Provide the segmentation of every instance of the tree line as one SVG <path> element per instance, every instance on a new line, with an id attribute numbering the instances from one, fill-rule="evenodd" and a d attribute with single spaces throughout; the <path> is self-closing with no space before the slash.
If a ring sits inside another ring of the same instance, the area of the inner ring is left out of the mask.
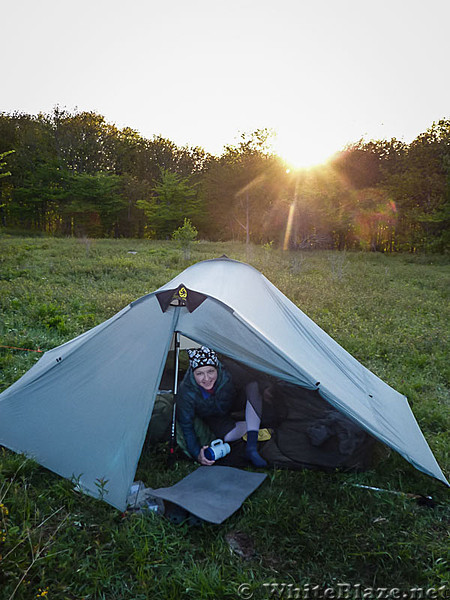
<path id="1" fill-rule="evenodd" d="M 450 119 L 437 122 L 409 144 L 396 140 L 360 140 L 342 149 L 325 165 L 307 170 L 289 171 L 283 161 L 270 150 L 270 131 L 264 129 L 242 134 L 237 143 L 225 147 L 220 156 L 215 156 L 198 147 L 179 146 L 158 134 L 147 140 L 131 128 L 118 128 L 94 112 L 69 111 L 57 107 L 49 114 L 0 113 L 0 225 L 8 230 L 39 231 L 54 235 L 100 237 L 144 237 L 165 239 L 188 218 L 193 223 L 202 238 L 213 240 L 242 240 L 255 243 L 270 243 L 287 248 L 369 249 L 375 251 L 447 251 L 449 246 L 450 152 Z"/>

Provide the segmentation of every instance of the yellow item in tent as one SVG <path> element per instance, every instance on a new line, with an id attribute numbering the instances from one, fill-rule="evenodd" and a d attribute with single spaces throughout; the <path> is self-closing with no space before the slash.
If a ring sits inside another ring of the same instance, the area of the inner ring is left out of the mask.
<path id="1" fill-rule="evenodd" d="M 271 433 L 269 429 L 265 428 L 263 429 L 259 429 L 258 436 L 258 442 L 267 441 L 271 439 Z M 247 441 L 247 433 L 245 433 L 242 437 L 243 441 Z"/>

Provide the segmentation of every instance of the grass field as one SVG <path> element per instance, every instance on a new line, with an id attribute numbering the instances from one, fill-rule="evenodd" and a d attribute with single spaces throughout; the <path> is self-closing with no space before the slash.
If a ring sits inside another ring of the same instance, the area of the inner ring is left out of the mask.
<path id="1" fill-rule="evenodd" d="M 449 530 L 450 514 L 448 490 L 441 484 L 419 472 L 397 454 L 380 448 L 373 469 L 361 474 L 267 470 L 268 479 L 224 525 L 178 526 L 159 516 L 123 516 L 107 504 L 75 492 L 72 484 L 21 456 L 0 448 L 0 600 L 45 597 L 52 599 L 209 599 L 322 597 L 327 587 L 329 597 L 371 597 L 367 588 L 398 588 L 402 594 L 415 587 L 423 588 L 401 596 L 395 589 L 389 597 L 443 597 L 450 592 Z M 0 233 L 0 392 L 10 385 L 39 359 L 39 353 L 11 349 L 3 346 L 48 350 L 103 321 L 133 300 L 163 284 L 191 263 L 223 255 L 250 262 L 345 348 L 394 388 L 407 395 L 417 420 L 447 477 L 450 473 L 448 366 L 449 347 L 448 324 L 449 267 L 445 257 L 321 252 L 285 253 L 272 249 L 229 243 L 197 243 L 188 264 L 174 243 L 137 240 L 89 240 L 10 237 Z M 151 487 L 169 486 L 196 467 L 182 458 L 169 470 L 166 465 L 164 447 L 158 447 L 142 459 L 138 474 Z M 406 497 L 352 487 L 353 483 L 433 496 L 437 506 L 429 509 Z M 226 535 L 238 531 L 248 535 L 255 552 L 248 560 L 231 551 Z"/>

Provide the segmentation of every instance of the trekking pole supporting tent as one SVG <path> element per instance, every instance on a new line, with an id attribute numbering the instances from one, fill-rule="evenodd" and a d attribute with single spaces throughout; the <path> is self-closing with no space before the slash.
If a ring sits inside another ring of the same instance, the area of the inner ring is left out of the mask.
<path id="1" fill-rule="evenodd" d="M 174 357 L 174 383 L 173 388 L 174 400 L 172 414 L 171 433 L 170 450 L 170 454 L 171 458 L 174 454 L 176 441 L 176 406 L 177 402 L 178 382 L 179 359 L 180 343 L 180 339 L 179 332 L 175 330 L 174 335 L 174 344 L 175 348 Z"/>

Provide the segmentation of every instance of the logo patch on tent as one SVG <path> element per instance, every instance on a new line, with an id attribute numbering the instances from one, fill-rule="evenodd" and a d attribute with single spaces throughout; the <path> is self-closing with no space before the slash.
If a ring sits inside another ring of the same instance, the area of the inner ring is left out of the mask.
<path id="1" fill-rule="evenodd" d="M 178 288 L 157 293 L 156 295 L 161 307 L 162 311 L 166 312 L 170 306 L 176 306 L 178 307 L 183 306 L 187 307 L 188 311 L 192 312 L 206 299 L 205 295 L 188 289 L 184 284 L 179 284 Z"/>

